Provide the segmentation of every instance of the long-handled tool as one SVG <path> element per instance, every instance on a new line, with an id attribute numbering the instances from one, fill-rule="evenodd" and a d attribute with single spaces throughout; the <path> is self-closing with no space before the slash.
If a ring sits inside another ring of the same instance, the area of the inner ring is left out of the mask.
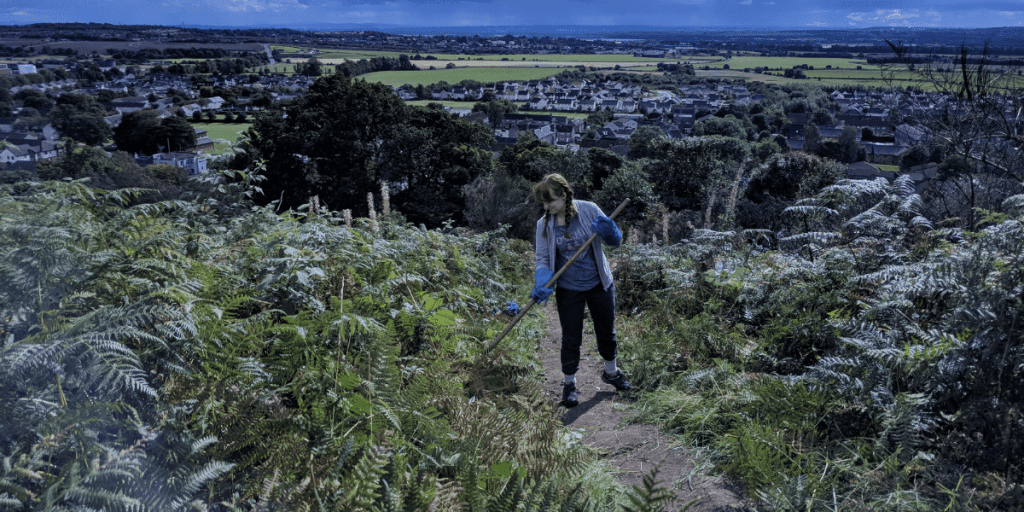
<path id="1" fill-rule="evenodd" d="M 488 345 L 484 353 L 490 352 L 527 313 L 538 301 L 532 298 L 510 322 L 497 337 L 497 338 Z M 588 239 L 575 253 L 553 276 L 544 286 L 546 288 L 552 288 L 560 277 L 567 269 L 584 251 L 588 249 L 597 236 L 596 232 L 588 238 Z M 627 197 L 611 214 L 609 218 L 613 219 L 626 207 L 630 200 Z"/>

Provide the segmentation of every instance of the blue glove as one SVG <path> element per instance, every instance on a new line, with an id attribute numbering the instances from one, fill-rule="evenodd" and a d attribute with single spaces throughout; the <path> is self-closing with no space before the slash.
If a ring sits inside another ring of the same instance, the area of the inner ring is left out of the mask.
<path id="1" fill-rule="evenodd" d="M 554 276 L 554 272 L 552 270 L 545 268 L 538 268 L 535 272 L 535 286 L 530 296 L 538 303 L 543 305 L 553 292 L 553 289 L 544 287 L 550 279 Z"/>
<path id="2" fill-rule="evenodd" d="M 613 247 L 621 245 L 622 233 L 613 220 L 608 217 L 601 215 L 596 218 L 592 223 L 592 228 L 598 235 L 606 245 Z"/>

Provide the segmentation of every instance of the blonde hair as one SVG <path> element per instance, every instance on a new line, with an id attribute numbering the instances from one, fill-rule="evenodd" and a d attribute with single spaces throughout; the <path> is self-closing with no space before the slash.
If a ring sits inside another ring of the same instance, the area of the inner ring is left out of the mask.
<path id="1" fill-rule="evenodd" d="M 577 211 L 573 202 L 574 198 L 573 189 L 566 179 L 561 174 L 555 173 L 544 175 L 541 181 L 534 186 L 532 190 L 532 195 L 535 201 L 542 203 L 550 202 L 560 198 L 564 197 L 566 202 L 565 207 L 565 215 L 567 225 L 577 215 Z M 547 236 L 546 228 L 551 214 L 546 212 L 543 218 L 544 229 L 542 235 Z"/>

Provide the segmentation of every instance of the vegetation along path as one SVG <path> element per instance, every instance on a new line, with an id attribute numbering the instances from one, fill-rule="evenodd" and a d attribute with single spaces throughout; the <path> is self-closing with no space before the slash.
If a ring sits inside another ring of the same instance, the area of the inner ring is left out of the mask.
<path id="1" fill-rule="evenodd" d="M 566 409 L 562 417 L 565 426 L 582 435 L 582 442 L 608 461 L 617 471 L 615 476 L 627 487 L 642 487 L 642 478 L 658 467 L 657 479 L 661 488 L 671 488 L 677 499 L 664 508 L 669 512 L 683 510 L 687 504 L 694 502 L 687 510 L 694 512 L 727 512 L 749 510 L 738 488 L 722 477 L 707 474 L 699 462 L 693 458 L 691 448 L 677 444 L 672 436 L 661 433 L 655 425 L 628 423 L 630 399 L 616 393 L 614 389 L 600 380 L 603 363 L 594 343 L 592 332 L 586 332 L 582 354 L 581 368 L 577 376 L 580 405 Z M 544 333 L 539 340 L 538 354 L 542 362 L 543 390 L 556 401 L 561 401 L 563 379 L 559 357 L 561 331 L 555 306 L 537 307 L 544 317 Z"/>

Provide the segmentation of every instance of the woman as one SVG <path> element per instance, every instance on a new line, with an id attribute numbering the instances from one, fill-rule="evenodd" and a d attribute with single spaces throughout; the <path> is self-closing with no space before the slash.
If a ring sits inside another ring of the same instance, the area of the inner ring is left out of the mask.
<path id="1" fill-rule="evenodd" d="M 544 304 L 554 290 L 544 287 L 554 275 L 593 234 L 598 234 L 597 240 L 559 277 L 555 294 L 562 335 L 560 358 L 564 377 L 562 403 L 570 408 L 579 404 L 575 375 L 579 368 L 580 354 L 583 335 L 584 307 L 589 308 L 593 323 L 599 352 L 605 361 L 601 379 L 621 392 L 633 389 L 616 364 L 617 341 L 614 323 L 615 315 L 615 289 L 610 267 L 603 251 L 603 245 L 618 247 L 621 243 L 622 233 L 611 218 L 606 217 L 599 207 L 591 202 L 574 200 L 572 187 L 561 174 L 548 174 L 533 189 L 533 198 L 544 206 L 545 215 L 537 221 L 535 286 L 531 295 L 538 303 Z"/>

